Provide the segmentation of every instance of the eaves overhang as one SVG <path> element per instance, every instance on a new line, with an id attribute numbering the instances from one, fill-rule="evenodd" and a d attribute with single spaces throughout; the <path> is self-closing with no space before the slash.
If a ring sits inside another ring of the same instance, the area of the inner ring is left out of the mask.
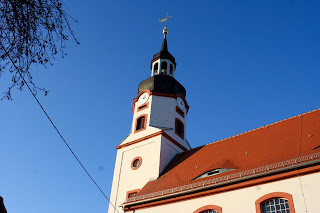
<path id="1" fill-rule="evenodd" d="M 138 89 L 138 95 L 141 91 L 145 90 L 149 90 L 151 92 L 156 92 L 179 95 L 180 94 L 185 97 L 186 95 L 186 89 L 174 78 L 170 76 L 166 75 L 156 75 L 144 80 L 139 84 Z"/>
<path id="2" fill-rule="evenodd" d="M 171 61 L 175 66 L 176 68 L 176 64 L 175 59 L 168 51 L 160 51 L 160 52 L 154 55 L 151 63 L 159 59 L 167 59 Z"/>
<path id="3" fill-rule="evenodd" d="M 230 174 L 195 183 L 182 186 L 161 191 L 130 198 L 126 202 L 122 204 L 122 208 L 131 209 L 137 206 L 177 197 L 193 194 L 217 188 L 251 180 L 274 175 L 288 172 L 304 168 L 313 166 L 320 165 L 320 152 L 311 154 L 299 157 L 276 163 L 252 169 Z"/>

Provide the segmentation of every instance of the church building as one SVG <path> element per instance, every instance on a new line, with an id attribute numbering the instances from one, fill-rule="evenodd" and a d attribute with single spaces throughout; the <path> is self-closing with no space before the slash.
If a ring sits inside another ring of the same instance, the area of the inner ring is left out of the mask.
<path id="1" fill-rule="evenodd" d="M 109 213 L 125 212 L 136 213 L 278 213 L 320 213 L 320 109 L 309 112 L 268 125 L 199 147 L 192 148 L 187 140 L 186 127 L 189 107 L 186 97 L 186 89 L 175 79 L 176 65 L 175 58 L 168 52 L 167 37 L 167 27 L 163 31 L 164 37 L 160 52 L 154 55 L 151 64 L 151 77 L 141 82 L 138 87 L 138 93 L 133 102 L 132 111 L 133 115 L 131 133 L 116 147 L 117 152 L 109 206 Z"/>

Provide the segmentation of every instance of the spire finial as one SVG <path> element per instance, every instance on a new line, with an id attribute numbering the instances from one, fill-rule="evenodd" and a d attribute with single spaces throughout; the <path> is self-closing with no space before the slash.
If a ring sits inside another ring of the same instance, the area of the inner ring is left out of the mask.
<path id="1" fill-rule="evenodd" d="M 168 14 L 165 15 L 167 16 L 163 19 L 159 19 L 159 20 L 161 23 L 165 22 L 165 26 L 163 30 L 163 31 L 164 36 L 165 38 L 168 33 L 167 25 L 167 21 L 171 18 L 172 18 L 172 16 L 168 16 Z"/>

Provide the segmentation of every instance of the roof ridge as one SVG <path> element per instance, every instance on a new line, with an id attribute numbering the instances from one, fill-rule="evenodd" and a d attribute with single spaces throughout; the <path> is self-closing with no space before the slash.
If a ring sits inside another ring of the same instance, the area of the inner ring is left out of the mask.
<path id="1" fill-rule="evenodd" d="M 295 116 L 284 119 L 281 120 L 273 123 L 269 124 L 249 130 L 245 132 L 234 135 L 220 140 L 209 143 L 203 146 L 205 146 L 210 145 L 215 143 L 224 141 L 234 137 L 242 135 L 259 129 L 266 128 L 267 126 L 271 126 L 288 120 L 298 117 L 300 117 L 304 115 L 309 114 L 313 112 L 318 111 L 320 110 L 320 108 L 314 110 L 312 110 L 308 112 L 303 113 Z"/>

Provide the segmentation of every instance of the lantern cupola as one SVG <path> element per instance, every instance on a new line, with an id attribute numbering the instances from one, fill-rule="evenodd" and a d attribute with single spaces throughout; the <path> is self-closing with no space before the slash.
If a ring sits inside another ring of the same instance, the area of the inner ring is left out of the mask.
<path id="1" fill-rule="evenodd" d="M 162 46 L 159 52 L 153 56 L 153 60 L 151 62 L 151 70 L 152 68 L 151 76 L 158 75 L 166 75 L 174 77 L 174 74 L 176 66 L 175 58 L 170 54 L 168 50 L 167 37 L 168 32 L 167 27 L 164 27 L 163 31 L 164 37 L 162 44 Z"/>

